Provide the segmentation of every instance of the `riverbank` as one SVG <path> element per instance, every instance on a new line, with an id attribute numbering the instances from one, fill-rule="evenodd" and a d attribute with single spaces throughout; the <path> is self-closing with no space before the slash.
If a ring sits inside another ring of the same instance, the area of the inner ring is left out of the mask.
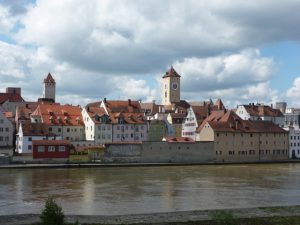
<path id="1" fill-rule="evenodd" d="M 110 225 L 123 224 L 196 224 L 203 224 L 205 225 L 216 224 L 213 219 L 217 217 L 213 215 L 221 215 L 225 212 L 232 215 L 239 224 L 249 224 L 256 225 L 258 221 L 262 224 L 270 224 L 275 225 L 277 220 L 281 225 L 290 224 L 300 224 L 300 206 L 284 206 L 280 207 L 270 207 L 248 208 L 237 209 L 219 210 L 184 211 L 177 212 L 144 214 L 129 215 L 107 216 L 100 215 L 98 216 L 72 215 L 66 215 L 66 223 L 73 223 L 78 220 L 80 224 L 95 224 L 93 225 L 102 224 Z M 0 224 L 11 225 L 30 225 L 37 224 L 40 220 L 39 215 L 31 214 L 26 215 L 14 215 L 0 216 Z"/>
<path id="2" fill-rule="evenodd" d="M 267 161 L 263 162 L 259 161 L 260 162 L 230 162 L 226 163 L 226 162 L 203 163 L 54 163 L 56 162 L 50 163 L 28 163 L 16 164 L 0 165 L 0 169 L 11 169 L 42 168 L 81 168 L 104 167 L 149 167 L 154 166 L 152 167 L 159 166 L 185 166 L 208 165 L 234 165 L 257 164 L 271 164 L 294 163 L 300 163 L 300 160 L 286 160 L 282 161 Z"/>

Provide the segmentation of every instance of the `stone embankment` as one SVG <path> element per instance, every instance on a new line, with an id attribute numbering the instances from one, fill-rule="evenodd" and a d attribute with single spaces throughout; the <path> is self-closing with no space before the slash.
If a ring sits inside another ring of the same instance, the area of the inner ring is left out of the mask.
<path id="1" fill-rule="evenodd" d="M 82 224 L 110 224 L 114 225 L 119 224 L 159 224 L 178 223 L 191 222 L 204 221 L 211 220 L 214 213 L 221 212 L 225 210 L 204 210 L 202 211 L 187 211 L 164 213 L 141 214 L 125 215 L 103 216 L 66 215 L 66 221 L 70 223 L 74 223 L 78 220 Z M 233 209 L 229 209 L 225 211 L 231 213 L 236 217 L 234 218 L 256 218 L 275 217 L 279 217 L 300 216 L 300 206 L 286 206 L 282 207 L 273 207 L 253 208 Z M 0 216 L 0 224 L 11 225 L 30 225 L 35 224 L 39 222 L 39 215 L 10 215 L 6 216 Z"/>

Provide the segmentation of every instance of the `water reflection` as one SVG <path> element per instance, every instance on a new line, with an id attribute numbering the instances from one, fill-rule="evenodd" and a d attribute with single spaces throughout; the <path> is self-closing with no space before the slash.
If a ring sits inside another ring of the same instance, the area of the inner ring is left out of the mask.
<path id="1" fill-rule="evenodd" d="M 269 165 L 247 165 L 213 166 L 162 167 L 106 168 L 55 169 L 0 170 L 0 214 L 39 213 L 48 195 L 54 196 L 63 207 L 66 214 L 83 214 L 90 215 L 101 214 L 105 215 L 139 213 L 159 212 L 236 207 L 246 207 L 300 204 L 300 164 L 271 164 Z"/>

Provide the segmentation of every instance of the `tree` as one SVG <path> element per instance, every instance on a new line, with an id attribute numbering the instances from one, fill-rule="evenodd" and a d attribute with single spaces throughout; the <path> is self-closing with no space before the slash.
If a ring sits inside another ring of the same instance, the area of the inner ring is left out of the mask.
<path id="1" fill-rule="evenodd" d="M 56 203 L 53 198 L 54 197 L 48 197 L 45 203 L 45 206 L 40 217 L 42 221 L 42 225 L 63 225 L 64 223 L 64 214 L 61 207 L 58 205 Z"/>

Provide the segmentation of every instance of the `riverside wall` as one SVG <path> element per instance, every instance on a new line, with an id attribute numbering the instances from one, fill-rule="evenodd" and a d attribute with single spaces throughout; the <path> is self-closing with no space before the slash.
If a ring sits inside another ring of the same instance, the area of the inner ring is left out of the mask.
<path id="1" fill-rule="evenodd" d="M 142 142 L 144 143 L 130 144 L 126 144 L 122 143 L 118 144 L 110 144 L 106 145 L 106 149 L 104 155 L 104 162 L 109 163 L 207 163 L 215 161 L 214 148 L 214 143 L 212 142 L 179 143 L 157 142 Z"/>

